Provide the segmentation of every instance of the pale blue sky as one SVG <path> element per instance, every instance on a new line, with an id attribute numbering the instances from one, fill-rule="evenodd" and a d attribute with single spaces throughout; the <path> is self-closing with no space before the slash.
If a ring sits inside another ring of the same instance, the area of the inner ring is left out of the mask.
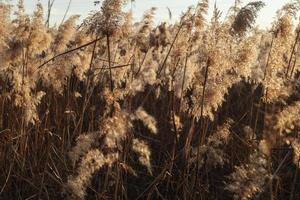
<path id="1" fill-rule="evenodd" d="M 186 10 L 187 7 L 191 5 L 196 5 L 198 1 L 196 0 L 136 0 L 132 5 L 135 20 L 136 19 L 140 19 L 142 16 L 144 11 L 152 7 L 158 7 L 155 18 L 156 22 L 160 21 L 164 21 L 168 20 L 168 12 L 167 7 L 171 9 L 172 14 L 175 19 L 179 17 L 182 11 Z M 268 26 L 272 23 L 274 17 L 276 12 L 281 6 L 290 0 L 264 0 L 266 6 L 260 11 L 259 16 L 257 20 L 257 24 L 263 27 Z M 75 14 L 80 14 L 83 18 L 88 15 L 89 11 L 93 10 L 97 8 L 93 5 L 94 0 L 72 0 L 72 2 L 68 16 Z M 69 0 L 55 0 L 52 13 L 51 24 L 57 23 L 59 24 L 63 17 L 65 11 L 67 7 Z M 230 6 L 234 5 L 234 0 L 216 0 L 217 6 L 223 13 L 223 17 L 226 14 Z M 32 12 L 37 1 L 38 0 L 24 0 L 26 8 L 28 12 Z M 40 0 L 44 6 L 45 10 L 47 7 L 47 0 Z M 212 10 L 215 0 L 209 2 Z M 250 1 L 248 0 L 244 0 L 244 4 Z M 18 0 L 12 0 L 12 2 L 16 2 Z"/>

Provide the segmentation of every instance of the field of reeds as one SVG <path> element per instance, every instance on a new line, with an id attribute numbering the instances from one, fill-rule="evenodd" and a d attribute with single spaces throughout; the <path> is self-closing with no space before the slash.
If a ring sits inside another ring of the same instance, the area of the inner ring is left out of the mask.
<path id="1" fill-rule="evenodd" d="M 297 16 L 300 10 L 299 2 L 292 2 L 285 5 L 277 12 L 276 18 L 268 30 L 255 27 L 255 20 L 264 3 L 258 0 L 244 5 L 238 0 L 224 17 L 215 5 L 212 16 L 208 16 L 208 0 L 204 0 L 184 11 L 177 22 L 156 24 L 153 19 L 155 12 L 154 8 L 149 9 L 140 21 L 134 22 L 130 11 L 124 11 L 125 0 L 104 0 L 97 3 L 98 9 L 81 22 L 78 16 L 73 16 L 56 26 L 49 26 L 51 7 L 45 9 L 38 3 L 32 15 L 26 14 L 22 0 L 13 8 L 8 1 L 0 1 L 0 200 L 58 200 L 62 199 L 81 200 L 119 199 L 126 200 L 142 199 L 185 200 L 228 199 L 295 200 L 300 199 L 300 56 L 300 27 Z"/>

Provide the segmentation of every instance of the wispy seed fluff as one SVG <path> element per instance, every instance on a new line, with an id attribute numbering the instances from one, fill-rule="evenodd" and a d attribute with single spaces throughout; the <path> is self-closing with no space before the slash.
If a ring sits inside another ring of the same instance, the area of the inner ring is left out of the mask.
<path id="1" fill-rule="evenodd" d="M 9 22 L 10 20 L 10 14 L 11 14 L 10 10 L 11 10 L 10 6 L 4 3 L 0 2 L 0 48 L 2 48 L 7 45 L 6 42 L 8 35 L 9 37 L 10 26 L 11 26 Z"/>
<path id="2" fill-rule="evenodd" d="M 121 141 L 122 141 L 128 136 L 129 132 L 129 131 L 132 126 L 131 122 L 128 119 L 128 115 L 124 114 L 126 113 L 121 112 L 111 118 L 106 119 L 101 123 L 100 130 L 101 134 L 105 136 L 104 142 L 107 148 L 114 148 L 121 147 Z"/>
<path id="3" fill-rule="evenodd" d="M 152 174 L 150 158 L 151 152 L 148 145 L 145 142 L 138 139 L 133 139 L 133 143 L 132 147 L 133 151 L 137 153 L 139 156 L 139 161 L 143 166 L 147 167 L 149 173 Z"/>
<path id="4" fill-rule="evenodd" d="M 244 164 L 240 166 L 236 166 L 234 171 L 229 177 L 230 182 L 227 186 L 226 189 L 233 193 L 234 193 L 234 199 L 247 200 L 254 199 L 255 195 L 256 195 L 262 192 L 267 181 L 271 176 L 267 168 L 267 160 L 265 156 L 259 151 L 255 151 L 254 153 L 250 155 L 249 162 L 248 164 Z"/>
<path id="5" fill-rule="evenodd" d="M 14 105 L 24 110 L 23 115 L 26 124 L 32 123 L 33 124 L 39 120 L 37 109 L 38 106 L 45 95 L 46 93 L 42 91 L 34 92 L 35 91 L 31 88 L 34 88 L 33 81 L 26 77 L 23 78 L 21 73 L 16 71 L 13 74 L 13 86 L 12 95 L 14 98 Z"/>
<path id="6" fill-rule="evenodd" d="M 299 138 L 295 139 L 292 143 L 293 151 L 293 161 L 295 165 L 299 168 L 300 168 L 300 139 Z"/>
<path id="7" fill-rule="evenodd" d="M 87 153 L 91 148 L 96 139 L 96 134 L 98 133 L 90 133 L 86 134 L 79 135 L 76 141 L 76 146 L 74 146 L 68 154 L 70 159 L 72 162 L 72 163 L 74 167 L 76 163 L 80 158 L 80 157 Z"/>
<path id="8" fill-rule="evenodd" d="M 157 134 L 158 130 L 157 129 L 157 123 L 155 119 L 150 115 L 141 107 L 140 107 L 136 110 L 135 114 L 137 119 L 142 121 L 145 126 L 152 132 L 150 133 Z"/>
<path id="9" fill-rule="evenodd" d="M 52 45 L 52 49 L 56 54 L 65 51 L 67 47 L 67 45 L 73 38 L 75 34 L 76 30 L 75 25 L 76 27 L 76 20 L 78 20 L 79 16 L 77 15 L 75 15 L 71 17 L 65 22 L 63 24 L 59 26 L 57 35 L 56 36 L 54 43 Z"/>
<path id="10" fill-rule="evenodd" d="M 227 161 L 226 155 L 224 151 L 224 147 L 229 141 L 231 137 L 230 136 L 230 128 L 234 120 L 228 119 L 226 123 L 221 126 L 217 128 L 216 132 L 215 132 L 210 136 L 208 138 L 207 144 L 202 145 L 196 148 L 193 148 L 192 153 L 192 157 L 191 162 L 198 161 L 195 159 L 199 158 L 200 160 L 200 166 L 204 165 L 205 164 L 209 169 L 214 168 L 218 166 L 223 166 Z"/>
<path id="11" fill-rule="evenodd" d="M 43 51 L 46 51 L 50 46 L 51 41 L 52 43 L 52 39 L 50 34 L 46 27 L 44 26 L 43 11 L 42 5 L 39 2 L 36 7 L 32 21 L 31 30 L 30 35 L 28 41 L 28 45 L 29 51 L 32 55 L 39 54 Z"/>
<path id="12" fill-rule="evenodd" d="M 280 132 L 281 134 L 285 133 L 289 133 L 296 127 L 294 126 L 299 126 L 300 120 L 300 101 L 297 102 L 287 107 L 282 111 L 281 111 L 277 117 L 277 121 L 276 128 L 281 131 Z"/>
<path id="13" fill-rule="evenodd" d="M 107 163 L 107 161 L 103 154 L 97 149 L 93 150 L 90 150 L 86 155 L 81 162 L 79 167 L 77 171 L 78 175 L 76 176 L 69 177 L 67 184 L 67 188 L 72 194 L 71 199 L 78 199 L 83 200 L 86 194 L 86 189 L 90 183 L 92 177 L 95 172 L 96 172 L 103 166 Z"/>

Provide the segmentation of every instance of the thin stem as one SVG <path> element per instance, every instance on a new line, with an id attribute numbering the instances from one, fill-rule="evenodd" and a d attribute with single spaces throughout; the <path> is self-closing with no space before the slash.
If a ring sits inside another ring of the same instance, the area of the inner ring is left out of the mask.
<path id="1" fill-rule="evenodd" d="M 291 151 L 289 151 L 285 156 L 281 162 L 279 164 L 275 171 L 272 175 L 269 180 L 269 183 L 272 182 L 275 177 L 276 177 L 283 165 L 289 157 L 291 155 Z M 263 193 L 259 193 L 253 198 L 255 199 L 259 199 L 259 198 L 262 194 Z M 261 191 L 265 190 L 267 186 L 269 185 L 267 182 L 268 185 L 265 185 L 263 186 Z"/>
<path id="2" fill-rule="evenodd" d="M 210 64 L 210 60 L 208 57 L 206 65 L 204 81 L 203 86 L 201 102 L 201 112 L 200 119 L 202 120 L 201 122 L 201 126 L 200 131 L 205 128 L 203 126 L 204 124 L 203 114 L 204 112 L 204 104 L 206 88 L 207 84 L 209 69 Z M 200 166 L 199 162 L 201 139 L 201 137 L 199 137 L 199 142 L 197 150 L 196 169 L 196 175 L 194 185 L 194 192 L 195 194 L 196 184 L 198 180 L 198 174 Z"/>
<path id="3" fill-rule="evenodd" d="M 107 43 L 108 59 L 109 70 L 110 84 L 110 90 L 113 91 L 113 84 L 112 73 L 111 64 L 111 60 L 110 45 L 110 36 L 108 35 L 106 35 Z"/>
<path id="4" fill-rule="evenodd" d="M 64 52 L 57 55 L 56 55 L 43 63 L 36 68 L 39 69 L 43 67 L 44 66 L 57 58 L 70 53 L 81 49 L 93 44 L 102 39 L 103 38 L 99 38 L 97 39 L 96 39 L 92 41 L 80 46 Z"/>
<path id="5" fill-rule="evenodd" d="M 95 53 L 97 42 L 95 42 L 93 48 L 92 54 L 88 71 L 87 83 L 86 83 L 87 85 L 85 94 L 84 99 L 81 115 L 79 121 L 77 125 L 78 128 L 79 126 L 79 131 L 77 132 L 81 133 L 83 122 L 84 114 L 86 109 L 88 105 L 89 100 L 91 96 L 90 94 L 89 96 L 89 90 L 91 79 L 91 71 L 93 62 L 95 55 Z"/>
<path id="6" fill-rule="evenodd" d="M 201 104 L 201 116 L 200 114 L 201 119 L 203 118 L 204 106 L 205 95 L 207 82 L 208 78 L 209 68 L 210 64 L 210 60 L 208 58 L 206 67 L 205 71 L 205 75 L 204 80 L 202 93 Z"/>
<path id="7" fill-rule="evenodd" d="M 291 54 L 289 60 L 286 73 L 286 78 L 288 77 L 289 71 L 290 69 L 293 56 L 296 50 L 296 48 L 300 35 L 300 28 L 297 33 L 297 35 L 295 41 L 293 45 Z"/>
<path id="8" fill-rule="evenodd" d="M 48 28 L 49 28 L 50 22 L 51 11 L 55 0 L 50 1 L 52 0 L 48 0 L 48 10 L 46 23 L 45 23 Z"/>
<path id="9" fill-rule="evenodd" d="M 177 31 L 175 36 L 168 51 L 167 55 L 166 55 L 162 64 L 160 68 L 157 73 L 158 78 L 159 77 L 161 73 L 164 68 L 168 58 L 174 45 L 176 41 L 183 26 L 183 23 L 181 23 L 180 27 L 178 29 L 178 31 Z"/>
<path id="10" fill-rule="evenodd" d="M 62 25 L 69 11 L 72 1 L 73 0 L 69 0 L 68 6 L 64 14 L 63 19 L 62 19 L 61 23 Z"/>
<path id="11" fill-rule="evenodd" d="M 179 108 L 179 114 L 181 110 L 182 101 L 184 90 L 185 81 L 186 73 L 188 58 L 188 53 L 186 53 L 185 63 L 184 68 L 183 77 L 181 89 L 180 99 Z"/>
<path id="12" fill-rule="evenodd" d="M 139 63 L 139 67 L 135 75 L 134 75 L 136 78 L 141 70 L 143 64 L 145 60 L 148 53 L 148 50 L 147 50 L 144 55 L 141 63 Z"/>
<path id="13" fill-rule="evenodd" d="M 292 68 L 291 69 L 290 78 L 292 78 L 295 68 L 297 60 L 297 56 L 295 56 L 295 57 Z M 296 53 L 297 53 L 297 52 L 296 51 Z"/>
<path id="14" fill-rule="evenodd" d="M 265 67 L 263 80 L 265 80 L 267 75 L 267 70 L 269 63 L 271 55 L 272 47 L 273 49 L 274 39 L 274 35 L 272 35 L 272 39 L 269 52 L 268 54 L 266 66 Z"/>

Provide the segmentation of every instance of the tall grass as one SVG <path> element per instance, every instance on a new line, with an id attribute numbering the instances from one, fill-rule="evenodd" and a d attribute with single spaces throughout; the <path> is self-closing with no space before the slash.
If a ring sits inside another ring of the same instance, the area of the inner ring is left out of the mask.
<path id="1" fill-rule="evenodd" d="M 123 11 L 126 0 L 104 0 L 95 11 L 78 25 L 78 16 L 72 16 L 57 27 L 49 27 L 49 16 L 45 21 L 43 7 L 38 3 L 32 16 L 25 14 L 23 1 L 19 0 L 16 12 L 12 12 L 12 6 L 0 0 L 0 195 L 1 199 L 300 199 L 300 179 L 298 175 L 300 154 L 299 125 L 300 121 L 299 56 L 299 28 L 296 16 L 300 9 L 298 3 L 289 3 L 279 10 L 271 29 L 263 30 L 254 26 L 259 10 L 265 5 L 260 1 L 255 1 L 243 6 L 238 0 L 222 21 L 221 12 L 215 6 L 212 18 L 208 19 L 207 14 L 209 2 L 204 0 L 184 12 L 178 22 L 171 24 L 163 22 L 156 26 L 153 20 L 155 8 L 148 10 L 141 21 L 133 23 L 132 13 Z"/>

